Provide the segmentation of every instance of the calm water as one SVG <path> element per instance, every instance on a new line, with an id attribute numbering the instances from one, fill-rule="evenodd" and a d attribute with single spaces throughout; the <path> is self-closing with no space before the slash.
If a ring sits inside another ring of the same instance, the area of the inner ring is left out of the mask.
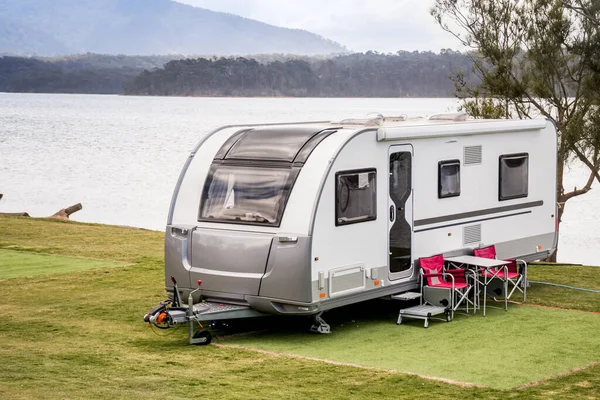
<path id="1" fill-rule="evenodd" d="M 4 212 L 28 211 L 32 216 L 47 216 L 69 205 L 80 202 L 85 208 L 72 216 L 74 220 L 141 227 L 159 230 L 164 229 L 171 193 L 187 155 L 200 137 L 212 129 L 225 124 L 312 120 L 326 120 L 370 113 L 421 115 L 455 110 L 457 104 L 454 99 L 382 99 L 170 98 L 69 95 L 0 94 L 0 193 L 5 193 L 0 208 Z M 559 257 L 560 261 L 600 265 L 600 192 L 593 192 L 570 201 L 563 219 Z M 585 170 L 576 166 L 567 175 L 567 187 L 582 186 L 585 182 Z"/>

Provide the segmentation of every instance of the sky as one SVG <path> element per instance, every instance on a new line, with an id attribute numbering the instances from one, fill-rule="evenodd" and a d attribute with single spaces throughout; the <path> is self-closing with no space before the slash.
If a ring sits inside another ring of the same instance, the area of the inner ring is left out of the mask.
<path id="1" fill-rule="evenodd" d="M 423 51 L 428 50 L 438 52 L 443 48 L 459 49 L 456 39 L 441 29 L 430 14 L 431 0 L 175 0 L 180 2 L 215 11 L 231 13 L 281 27 L 302 29 L 315 33 L 344 45 L 351 51 L 362 52 L 372 50 L 385 53 L 390 52 L 394 53 L 399 50 L 412 51 L 416 50 Z"/>

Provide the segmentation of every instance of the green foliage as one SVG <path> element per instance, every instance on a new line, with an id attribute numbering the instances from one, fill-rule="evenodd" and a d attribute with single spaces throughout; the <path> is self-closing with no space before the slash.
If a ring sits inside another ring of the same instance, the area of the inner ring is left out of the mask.
<path id="1" fill-rule="evenodd" d="M 459 107 L 459 110 L 467 113 L 474 118 L 487 119 L 499 119 L 506 118 L 508 113 L 507 110 L 507 106 L 504 106 L 497 101 L 491 98 L 476 98 L 474 99 L 465 99 Z"/>

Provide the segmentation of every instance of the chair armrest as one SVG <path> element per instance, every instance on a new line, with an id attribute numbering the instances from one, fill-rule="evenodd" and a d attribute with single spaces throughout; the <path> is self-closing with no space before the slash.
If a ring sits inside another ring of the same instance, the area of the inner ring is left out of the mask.
<path id="1" fill-rule="evenodd" d="M 440 273 L 436 274 L 424 274 L 421 276 L 426 277 L 431 277 L 440 276 L 444 278 L 450 277 L 452 284 L 452 288 L 454 288 L 454 282 L 455 280 L 453 275 L 452 274 L 444 273 Z"/>
<path id="2" fill-rule="evenodd" d="M 445 274 L 443 273 L 439 273 L 435 274 L 422 274 L 423 277 L 437 277 L 435 276 L 439 277 L 441 276 L 442 278 Z"/>

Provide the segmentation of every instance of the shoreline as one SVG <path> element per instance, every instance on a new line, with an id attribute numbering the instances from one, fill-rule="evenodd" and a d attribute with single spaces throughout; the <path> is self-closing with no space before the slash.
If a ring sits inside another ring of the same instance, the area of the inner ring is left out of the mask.
<path id="1" fill-rule="evenodd" d="M 92 96 L 134 98 L 182 98 L 205 99 L 335 99 L 339 100 L 343 99 L 356 100 L 364 99 L 407 100 L 413 99 L 452 100 L 460 101 L 461 100 L 453 96 L 447 97 L 415 96 L 399 97 L 401 96 L 392 97 L 370 96 L 351 97 L 339 96 L 320 96 L 316 97 L 312 96 L 242 96 L 209 96 L 205 95 L 199 96 L 177 95 L 153 95 L 135 94 L 113 93 L 101 93 L 45 92 L 6 92 L 0 91 L 0 95 L 52 95 L 65 96 L 69 95 Z"/>

